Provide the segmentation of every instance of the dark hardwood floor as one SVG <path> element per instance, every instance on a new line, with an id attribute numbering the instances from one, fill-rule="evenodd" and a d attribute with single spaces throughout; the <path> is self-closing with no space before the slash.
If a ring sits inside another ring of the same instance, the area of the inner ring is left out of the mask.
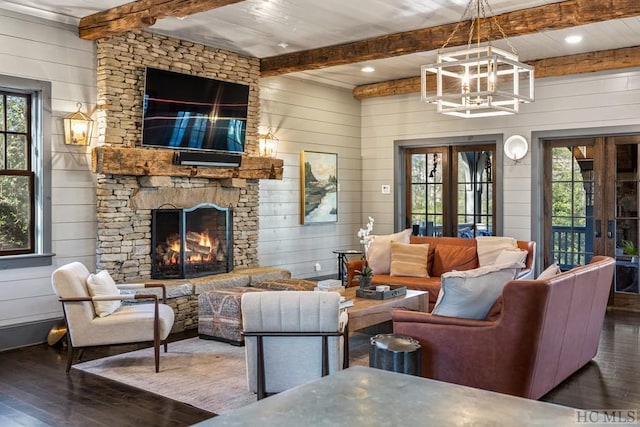
<path id="1" fill-rule="evenodd" d="M 0 426 L 177 426 L 190 425 L 212 417 L 214 414 L 138 389 L 75 370 L 68 375 L 64 373 L 66 352 L 61 345 L 52 347 L 42 344 L 0 353 Z M 582 409 L 640 409 L 640 313 L 609 311 L 606 318 L 598 354 L 595 359 L 540 400 Z M 137 349 L 145 345 L 131 345 L 85 350 L 83 361 Z M 170 337 L 172 341 L 196 335 L 195 331 Z"/>
<path id="2" fill-rule="evenodd" d="M 155 394 L 73 369 L 69 375 L 65 375 L 66 348 L 59 344 L 52 348 L 47 343 L 0 353 L 0 426 L 160 426 L 187 426 L 215 416 L 211 413 Z M 86 349 L 81 359 L 84 361 L 130 351 L 149 346 L 148 343 Z M 191 332 L 171 335 L 170 342 L 198 335 L 195 330 Z"/>

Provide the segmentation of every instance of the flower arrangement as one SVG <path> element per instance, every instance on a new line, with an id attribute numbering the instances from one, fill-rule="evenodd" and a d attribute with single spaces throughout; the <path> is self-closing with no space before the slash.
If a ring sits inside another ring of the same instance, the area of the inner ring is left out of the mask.
<path id="1" fill-rule="evenodd" d="M 358 231 L 357 235 L 360 239 L 360 243 L 364 245 L 365 255 L 373 238 L 370 234 L 373 229 L 374 219 L 369 216 L 368 218 L 369 222 L 367 223 L 366 228 L 362 228 Z"/>
<path id="2" fill-rule="evenodd" d="M 363 246 L 364 252 L 364 257 L 362 271 L 356 270 L 357 276 L 359 280 L 360 287 L 367 287 L 370 285 L 373 272 L 367 262 L 366 257 L 368 250 L 373 238 L 370 234 L 373 229 L 374 219 L 369 216 L 369 221 L 366 226 L 366 228 L 361 228 L 356 235 L 360 238 L 360 242 Z"/>

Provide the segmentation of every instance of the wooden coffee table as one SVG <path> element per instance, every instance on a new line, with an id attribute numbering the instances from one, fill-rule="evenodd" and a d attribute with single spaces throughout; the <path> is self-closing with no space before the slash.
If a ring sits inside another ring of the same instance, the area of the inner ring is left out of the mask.
<path id="1" fill-rule="evenodd" d="M 340 293 L 346 298 L 353 300 L 354 304 L 353 306 L 346 308 L 349 318 L 346 329 L 347 338 L 345 340 L 345 347 L 343 365 L 346 369 L 349 365 L 349 343 L 348 334 L 353 331 L 385 322 L 391 320 L 391 311 L 394 309 L 403 309 L 419 311 L 428 311 L 429 304 L 429 297 L 428 292 L 424 291 L 408 290 L 406 294 L 398 297 L 380 300 L 363 298 L 356 297 L 356 293 L 357 287 L 351 287 Z"/>
<path id="2" fill-rule="evenodd" d="M 349 331 L 354 331 L 391 320 L 391 313 L 392 309 L 403 309 L 428 312 L 428 292 L 424 291 L 411 290 L 407 290 L 406 295 L 381 300 L 356 297 L 356 293 L 357 287 L 351 287 L 340 293 L 347 299 L 354 300 L 354 306 L 346 308 L 349 315 L 348 327 Z"/>

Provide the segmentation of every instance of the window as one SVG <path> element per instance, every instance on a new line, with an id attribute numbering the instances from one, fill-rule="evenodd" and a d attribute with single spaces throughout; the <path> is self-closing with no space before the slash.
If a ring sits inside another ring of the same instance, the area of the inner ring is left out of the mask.
<path id="1" fill-rule="evenodd" d="M 34 173 L 31 167 L 31 96 L 27 94 L 22 94 L 5 91 L 0 91 L 0 255 L 11 255 L 29 253 L 33 253 L 35 249 L 34 240 Z"/>
<path id="2" fill-rule="evenodd" d="M 50 92 L 50 83 L 0 75 L 0 269 L 51 265 L 51 211 L 50 144 L 44 144 L 45 138 L 50 141 L 49 124 L 51 119 Z"/>

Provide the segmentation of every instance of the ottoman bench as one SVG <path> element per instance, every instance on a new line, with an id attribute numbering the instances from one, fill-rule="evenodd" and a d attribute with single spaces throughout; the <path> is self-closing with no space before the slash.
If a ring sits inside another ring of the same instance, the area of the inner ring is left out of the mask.
<path id="1" fill-rule="evenodd" d="M 249 286 L 244 286 L 215 289 L 198 294 L 198 334 L 200 338 L 217 340 L 226 342 L 236 345 L 244 345 L 244 339 L 242 332 L 241 299 L 243 294 L 247 292 L 257 292 L 291 290 L 298 291 L 313 291 L 318 282 L 300 279 L 278 279 L 265 281 Z"/>
<path id="2" fill-rule="evenodd" d="M 198 334 L 200 338 L 217 340 L 227 342 L 236 345 L 244 345 L 244 339 L 242 332 L 241 299 L 243 294 L 249 292 L 265 292 L 265 289 L 250 287 L 233 287 L 213 290 L 202 293 L 198 296 Z"/>

